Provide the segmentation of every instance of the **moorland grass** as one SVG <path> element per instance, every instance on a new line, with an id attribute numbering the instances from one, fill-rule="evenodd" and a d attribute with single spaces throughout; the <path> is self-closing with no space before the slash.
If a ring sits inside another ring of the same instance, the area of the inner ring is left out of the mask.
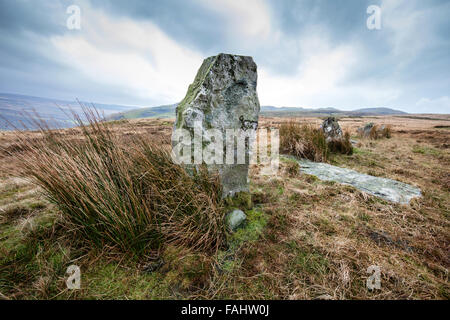
<path id="1" fill-rule="evenodd" d="M 380 127 L 378 125 L 374 125 L 371 129 L 368 135 L 368 138 L 374 140 L 385 138 L 389 139 L 390 138 L 392 137 L 392 127 L 389 125 L 384 126 Z"/>
<path id="2" fill-rule="evenodd" d="M 215 251 L 223 244 L 225 232 L 220 186 L 217 176 L 209 174 L 204 168 L 189 175 L 184 168 L 174 163 L 168 149 L 161 147 L 158 143 L 142 136 L 136 136 L 126 139 L 115 132 L 110 124 L 101 121 L 99 115 L 93 110 L 85 108 L 83 116 L 73 115 L 78 127 L 64 132 L 49 129 L 44 123 L 35 120 L 39 125 L 42 139 L 32 140 L 26 135 L 22 135 L 21 142 L 28 151 L 17 155 L 20 159 L 20 170 L 24 175 L 33 177 L 36 184 L 42 187 L 48 199 L 60 209 L 67 228 L 74 231 L 87 241 L 98 247 L 112 247 L 128 252 L 141 253 L 147 250 L 158 249 L 167 244 L 182 245 L 194 250 Z"/>
<path id="3" fill-rule="evenodd" d="M 350 139 L 350 133 L 346 131 L 342 140 L 332 140 L 328 142 L 322 130 L 313 127 L 307 124 L 301 124 L 290 120 L 289 122 L 281 124 L 280 129 L 280 152 L 311 160 L 317 162 L 326 162 L 332 153 L 339 153 L 349 155 L 353 154 L 353 148 Z"/>
<path id="4" fill-rule="evenodd" d="M 326 161 L 329 155 L 329 152 L 325 137 L 322 131 L 314 128 L 312 126 L 305 124 L 301 124 L 290 120 L 289 122 L 281 124 L 280 129 L 280 152 L 285 153 L 319 162 Z"/>
<path id="5" fill-rule="evenodd" d="M 278 178 L 260 175 L 257 165 L 250 169 L 250 188 L 255 208 L 250 212 L 246 211 L 247 221 L 239 232 L 227 235 L 229 245 L 220 249 L 217 254 L 194 253 L 179 246 L 169 245 L 161 251 L 159 257 L 153 254 L 130 258 L 128 254 L 90 246 L 91 242 L 80 236 L 75 238 L 67 234 L 67 226 L 60 218 L 60 211 L 36 194 L 28 194 L 29 182 L 21 182 L 18 190 L 12 186 L 16 179 L 0 180 L 0 207 L 0 219 L 7 207 L 26 206 L 32 216 L 5 216 L 5 224 L 0 223 L 0 299 L 272 299 L 449 299 L 448 271 L 449 215 L 448 136 L 434 129 L 421 134 L 410 128 L 403 133 L 399 132 L 392 139 L 362 140 L 352 156 L 336 154 L 330 159 L 335 165 L 394 179 L 420 187 L 424 197 L 412 200 L 409 205 L 398 205 L 374 197 L 349 186 L 324 182 L 315 177 L 302 173 L 282 159 Z M 108 128 L 125 139 L 119 143 L 128 146 L 136 137 L 134 129 L 158 142 L 162 134 L 169 148 L 171 128 L 161 126 L 161 121 L 152 119 L 131 123 L 120 123 Z M 74 263 L 80 266 L 82 273 L 81 290 L 67 290 L 65 269 Z M 367 268 L 373 264 L 381 267 L 381 290 L 369 290 L 366 285 Z M 19 150 L 12 156 L 1 158 L 0 177 L 5 168 L 17 168 Z M 79 129 L 57 133 L 68 139 L 82 139 Z M 11 135 L 0 141 L 0 149 L 15 143 Z M 34 228 L 22 228 L 25 218 L 30 221 Z M 42 206 L 37 203 L 45 203 L 48 207 L 33 213 L 34 209 Z M 18 202 L 26 192 L 30 202 Z M 416 145 L 425 152 L 414 152 Z M 352 130 L 361 124 L 354 121 Z M 31 133 L 27 135 L 37 137 L 39 133 Z"/>

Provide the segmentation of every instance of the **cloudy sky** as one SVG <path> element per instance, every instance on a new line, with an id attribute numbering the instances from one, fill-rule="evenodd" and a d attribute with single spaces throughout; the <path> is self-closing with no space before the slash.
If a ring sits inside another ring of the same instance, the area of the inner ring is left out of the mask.
<path id="1" fill-rule="evenodd" d="M 262 105 L 298 107 L 336 107 L 346 110 L 364 107 L 391 107 L 410 112 L 423 112 L 450 113 L 450 1 L 428 0 L 171 0 L 89 0 L 0 0 L 0 92 L 16 93 L 71 100 L 78 98 L 85 101 L 142 106 L 153 106 L 181 101 L 199 66 L 204 58 L 222 52 L 253 56 L 258 66 L 258 94 Z M 366 23 L 369 15 L 366 10 L 371 4 L 381 7 L 381 30 L 368 30 Z M 77 5 L 81 11 L 81 30 L 67 28 L 67 7 Z"/>

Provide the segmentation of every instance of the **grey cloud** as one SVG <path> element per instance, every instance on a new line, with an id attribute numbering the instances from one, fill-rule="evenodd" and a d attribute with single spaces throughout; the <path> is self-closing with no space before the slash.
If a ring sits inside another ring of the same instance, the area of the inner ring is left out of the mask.
<path id="1" fill-rule="evenodd" d="M 437 99 L 447 95 L 450 90 L 450 79 L 447 74 L 450 69 L 450 21 L 448 17 L 450 10 L 450 2 L 442 0 L 421 1 L 412 0 L 398 10 L 418 9 L 421 13 L 419 33 L 407 36 L 423 44 L 414 55 L 406 43 L 400 54 L 396 54 L 392 39 L 394 31 L 384 27 L 378 31 L 371 31 L 366 28 L 366 9 L 369 4 L 382 5 L 382 0 L 283 0 L 266 0 L 271 11 L 273 32 L 279 36 L 279 40 L 255 38 L 247 44 L 240 35 L 227 32 L 228 23 L 221 15 L 202 6 L 196 1 L 167 0 L 163 1 L 133 0 L 124 1 L 104 0 L 64 0 L 58 1 L 0 0 L 0 91 L 9 91 L 71 99 L 77 96 L 84 99 L 100 101 L 105 98 L 111 103 L 138 104 L 148 105 L 157 104 L 157 100 L 141 100 L 118 88 L 113 88 L 87 78 L 76 69 L 67 65 L 50 50 L 49 40 L 52 36 L 65 34 L 66 7 L 74 3 L 82 6 L 87 3 L 113 17 L 127 17 L 136 21 L 152 21 L 178 43 L 206 56 L 223 51 L 252 55 L 261 67 L 279 75 L 292 76 L 302 69 L 303 62 L 301 54 L 307 44 L 302 41 L 312 30 L 326 38 L 332 49 L 344 45 L 352 45 L 359 54 L 359 61 L 341 81 L 341 86 L 364 85 L 375 87 L 383 86 L 398 89 L 401 95 L 392 103 L 407 110 L 409 106 L 422 99 Z M 152 57 L 144 57 L 150 61 Z"/>
<path id="2" fill-rule="evenodd" d="M 94 7 L 103 9 L 117 16 L 125 16 L 139 20 L 150 20 L 156 23 L 169 35 L 190 48 L 194 47 L 204 51 L 212 51 L 218 48 L 218 44 L 225 38 L 225 33 L 223 29 L 224 20 L 219 15 L 212 13 L 194 1 L 164 0 L 166 1 L 152 0 L 130 0 L 126 1 L 104 0 L 100 0 L 91 2 Z"/>
<path id="3" fill-rule="evenodd" d="M 66 16 L 64 8 L 67 8 L 69 1 L 43 1 L 21 0 L 0 0 L 0 28 L 3 32 L 20 33 L 24 31 L 44 35 L 48 35 L 65 32 L 64 31 Z"/>

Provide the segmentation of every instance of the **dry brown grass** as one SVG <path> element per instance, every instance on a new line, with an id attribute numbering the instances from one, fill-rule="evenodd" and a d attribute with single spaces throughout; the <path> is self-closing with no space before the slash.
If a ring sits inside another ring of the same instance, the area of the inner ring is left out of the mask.
<path id="1" fill-rule="evenodd" d="M 288 154 L 318 162 L 325 162 L 328 160 L 330 153 L 338 153 L 350 155 L 353 153 L 353 147 L 350 141 L 350 133 L 345 131 L 343 139 L 327 141 L 323 131 L 308 124 L 291 121 L 281 123 L 279 127 L 280 133 L 280 153 Z"/>
<path id="2" fill-rule="evenodd" d="M 337 153 L 342 154 L 349 155 L 353 154 L 353 148 L 352 144 L 350 140 L 350 132 L 345 130 L 343 139 L 333 140 L 329 141 L 327 145 L 330 152 L 333 153 Z"/>
<path id="3" fill-rule="evenodd" d="M 392 137 L 392 126 L 390 125 L 384 125 L 378 126 L 380 125 L 374 125 L 371 129 L 367 137 L 368 138 L 374 140 L 385 138 L 389 138 L 388 139 Z M 361 138 L 365 138 L 364 134 L 359 135 Z"/>
<path id="4" fill-rule="evenodd" d="M 70 249 L 67 255 L 81 265 L 85 278 L 86 288 L 77 293 L 62 293 L 59 298 L 127 298 L 270 299 L 450 299 L 448 278 L 450 239 L 449 209 L 450 205 L 449 175 L 450 157 L 449 149 L 450 133 L 448 129 L 434 127 L 448 125 L 449 117 L 440 115 L 432 120 L 407 117 L 344 118 L 339 120 L 343 129 L 355 134 L 356 128 L 367 122 L 392 125 L 393 137 L 389 139 L 361 140 L 353 155 L 334 155 L 330 161 L 336 165 L 375 175 L 394 179 L 417 186 L 423 191 L 423 197 L 404 205 L 389 203 L 346 186 L 320 181 L 313 177 L 298 172 L 296 166 L 282 162 L 278 178 L 257 175 L 257 168 L 253 168 L 250 175 L 253 200 L 266 217 L 266 224 L 257 240 L 246 242 L 233 252 L 225 249 L 226 259 L 219 255 L 196 255 L 179 248 L 163 253 L 167 261 L 160 271 L 149 273 L 141 264 L 145 265 L 145 259 L 137 265 L 118 254 L 106 263 L 103 256 L 90 248 L 78 253 L 71 242 L 64 243 L 54 238 L 52 228 L 43 229 L 40 236 L 13 256 L 7 234 L 11 224 L 19 224 L 28 214 L 1 225 L 0 262 L 5 259 L 16 268 L 4 269 L 0 265 L 0 291 L 7 297 L 52 298 L 59 293 L 54 287 L 56 281 L 64 288 L 64 270 L 70 260 L 65 257 L 60 264 L 61 271 L 50 263 L 56 250 L 51 244 L 57 243 Z M 17 173 L 18 159 L 16 152 L 11 155 L 0 154 L 0 209 L 34 199 L 35 195 L 22 196 L 32 188 L 29 183 L 5 178 L 6 170 Z M 111 128 L 126 144 L 140 135 L 148 136 L 167 146 L 170 140 L 171 124 L 161 120 L 140 120 L 113 124 Z M 381 290 L 369 291 L 366 286 L 367 268 L 373 264 L 381 267 Z M 263 118 L 260 122 L 261 127 L 279 126 L 289 119 Z M 17 142 L 11 133 L 0 133 L 0 146 L 9 146 Z M 64 131 L 65 138 L 76 140 L 79 133 Z M 302 121 L 318 127 L 321 119 L 311 118 Z M 15 286 L 2 286 L 2 279 L 8 279 Z M 34 211 L 34 219 L 45 213 L 45 209 Z M 39 140 L 38 133 L 26 133 Z M 39 257 L 37 263 L 26 258 Z M 9 187 L 17 182 L 17 188 Z M 177 257 L 183 260 L 177 265 Z"/>
<path id="5" fill-rule="evenodd" d="M 22 148 L 7 149 L 3 151 L 18 158 L 18 171 L 24 175 L 33 177 L 36 184 L 42 188 L 50 202 L 54 203 L 62 212 L 68 229 L 74 230 L 87 240 L 100 247 L 107 245 L 126 251 L 140 253 L 150 249 L 156 249 L 168 243 L 185 246 L 197 250 L 215 251 L 222 245 L 225 234 L 220 186 L 217 176 L 210 176 L 205 167 L 191 176 L 180 166 L 172 162 L 169 150 L 160 146 L 156 142 L 142 136 L 134 136 L 132 140 L 117 134 L 109 123 L 101 122 L 94 111 L 86 109 L 84 116 L 89 124 L 84 124 L 79 116 L 74 116 L 79 126 L 75 129 L 63 130 L 49 130 L 44 123 L 39 123 L 41 139 L 30 138 L 28 133 L 17 133 Z"/>
<path id="6" fill-rule="evenodd" d="M 327 160 L 329 150 L 328 149 L 324 134 L 321 130 L 313 128 L 311 125 L 301 124 L 291 121 L 280 125 L 280 153 L 290 154 L 299 157 L 300 157 L 319 162 Z"/>
<path id="7" fill-rule="evenodd" d="M 450 202 L 449 191 L 446 186 L 450 156 L 448 149 L 443 151 L 428 151 L 424 144 L 424 153 L 413 153 L 414 137 L 406 136 L 391 139 L 364 142 L 353 156 L 337 155 L 333 160 L 338 165 L 403 181 L 420 187 L 424 197 L 412 201 L 410 205 L 400 205 L 384 201 L 349 187 L 321 181 L 304 174 L 291 175 L 290 163 L 283 163 L 280 178 L 268 178 L 252 175 L 253 190 L 264 190 L 263 211 L 270 213 L 270 219 L 263 239 L 246 247 L 242 253 L 245 258 L 241 272 L 234 281 L 232 288 L 227 287 L 220 291 L 223 297 L 238 297 L 288 299 L 449 299 L 448 270 L 449 266 L 450 232 L 449 214 Z M 372 265 L 380 266 L 381 272 L 381 289 L 372 291 L 366 288 L 367 268 Z"/>

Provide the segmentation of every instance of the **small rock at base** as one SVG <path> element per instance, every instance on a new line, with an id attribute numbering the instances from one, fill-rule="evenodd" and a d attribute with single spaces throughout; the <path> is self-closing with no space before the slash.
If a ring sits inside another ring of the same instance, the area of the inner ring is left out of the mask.
<path id="1" fill-rule="evenodd" d="M 246 215 L 245 214 L 242 210 L 236 209 L 227 214 L 226 218 L 226 222 L 228 227 L 231 231 L 235 231 L 246 219 Z"/>

